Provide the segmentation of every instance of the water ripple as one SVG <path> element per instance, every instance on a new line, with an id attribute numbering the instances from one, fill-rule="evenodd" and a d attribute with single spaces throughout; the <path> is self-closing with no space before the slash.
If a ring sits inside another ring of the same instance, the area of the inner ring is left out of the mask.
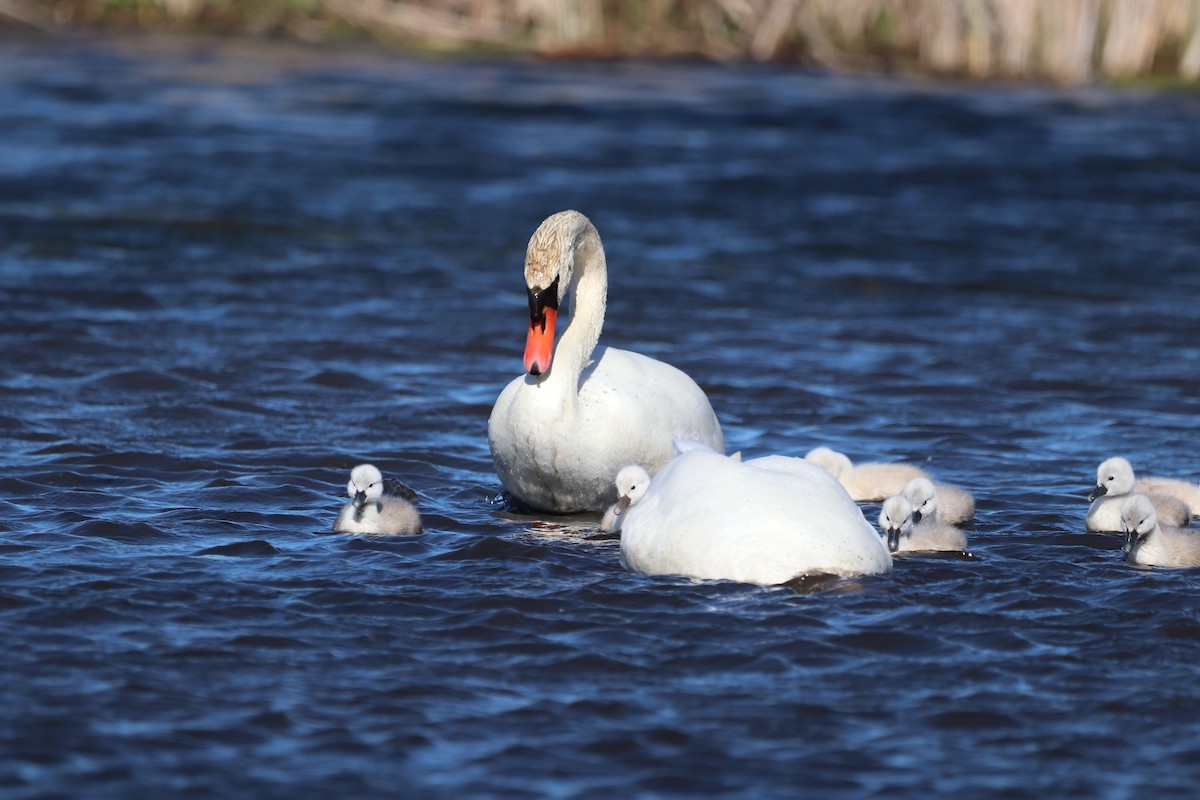
<path id="1" fill-rule="evenodd" d="M 1193 668 L 1200 656 L 1200 573 L 1126 567 L 1119 537 L 1082 529 L 1095 464 L 1120 452 L 1148 471 L 1194 477 L 1200 245 L 1194 235 L 1200 138 L 1195 99 L 1083 89 L 954 86 L 713 65 L 418 61 L 361 48 L 319 51 L 253 43 L 26 40 L 7 36 L 0 100 L 8 169 L 0 187 L 0 406 L 0 595 L 1 669 L 0 792 L 7 797 L 393 797 L 399 785 L 411 796 L 728 796 L 931 797 L 1191 796 L 1198 781 Z M 522 248 L 541 217 L 567 206 L 588 212 L 604 236 L 611 275 L 604 341 L 669 360 L 698 379 L 719 414 L 732 450 L 799 455 L 822 443 L 861 459 L 915 462 L 977 495 L 969 557 L 906 556 L 889 575 L 855 580 L 812 578 L 773 588 L 628 573 L 595 514 L 553 520 L 506 506 L 492 469 L 485 428 L 495 394 L 522 369 Z M 426 530 L 420 537 L 348 536 L 331 532 L 352 466 L 368 460 L 415 489 Z"/>

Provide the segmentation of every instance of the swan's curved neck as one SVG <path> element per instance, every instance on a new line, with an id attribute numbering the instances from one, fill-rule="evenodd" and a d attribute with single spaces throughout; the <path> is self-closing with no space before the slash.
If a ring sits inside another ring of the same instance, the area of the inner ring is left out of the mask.
<path id="1" fill-rule="evenodd" d="M 571 298 L 571 316 L 556 345 L 551 369 L 546 379 L 565 381 L 571 386 L 577 386 L 582 370 L 589 360 L 598 342 L 605 315 L 607 296 L 607 272 L 605 255 L 599 235 L 594 226 L 586 220 L 581 220 L 570 240 L 574 265 L 572 271 L 569 291 Z"/>

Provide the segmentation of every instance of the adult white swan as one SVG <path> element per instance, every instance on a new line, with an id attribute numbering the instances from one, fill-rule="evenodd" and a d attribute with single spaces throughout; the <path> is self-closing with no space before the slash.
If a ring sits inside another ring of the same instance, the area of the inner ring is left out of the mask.
<path id="1" fill-rule="evenodd" d="M 808 574 L 861 575 L 889 572 L 893 563 L 887 547 L 837 480 L 824 470 L 801 459 L 775 456 L 743 462 L 699 448 L 683 452 L 653 477 L 643 495 L 625 510 L 621 527 L 621 559 L 629 569 L 648 574 L 666 574 L 774 585 Z"/>
<path id="2" fill-rule="evenodd" d="M 602 510 L 616 500 L 612 477 L 625 465 L 640 464 L 652 475 L 674 456 L 672 441 L 676 436 L 697 440 L 723 453 L 725 439 L 706 395 L 687 375 L 672 366 L 633 352 L 597 346 L 604 319 L 607 293 L 607 266 L 601 240 L 593 224 L 578 211 L 562 211 L 544 220 L 529 241 L 525 266 L 530 318 L 524 362 L 527 373 L 508 384 L 496 401 L 489 422 L 489 440 L 495 469 L 506 489 L 520 501 L 536 509 L 558 513 Z M 559 307 L 568 294 L 573 294 L 574 311 L 556 343 L 555 332 Z"/>

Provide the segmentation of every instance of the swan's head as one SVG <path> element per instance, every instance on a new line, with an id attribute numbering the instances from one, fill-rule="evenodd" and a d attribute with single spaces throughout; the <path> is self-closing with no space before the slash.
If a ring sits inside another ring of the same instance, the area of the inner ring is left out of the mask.
<path id="1" fill-rule="evenodd" d="M 919 477 L 911 480 L 907 483 L 903 491 L 903 495 L 911 504 L 914 525 L 924 520 L 937 523 L 939 517 L 938 513 L 939 509 L 936 491 L 932 482 L 928 478 Z"/>
<path id="2" fill-rule="evenodd" d="M 1135 494 L 1123 502 L 1121 508 L 1121 526 L 1126 538 L 1123 548 L 1124 553 L 1128 556 L 1133 554 L 1137 547 L 1143 543 L 1158 525 L 1155 509 L 1149 499 L 1145 495 Z"/>
<path id="3" fill-rule="evenodd" d="M 528 373 L 535 376 L 548 372 L 552 358 L 556 323 L 560 306 L 571 284 L 574 265 L 576 244 L 579 238 L 579 233 L 592 224 L 585 216 L 575 211 L 563 211 L 548 217 L 535 231 L 528 244 L 525 266 L 525 271 L 530 317 L 530 323 L 523 363 Z"/>
<path id="4" fill-rule="evenodd" d="M 378 499 L 383 494 L 383 478 L 381 472 L 374 466 L 370 464 L 362 464 L 353 468 L 347 488 L 347 492 L 356 507 L 361 508 L 369 501 Z"/>
<path id="5" fill-rule="evenodd" d="M 879 526 L 886 537 L 889 550 L 895 552 L 899 547 L 901 537 L 911 535 L 913 526 L 913 508 L 909 501 L 903 496 L 898 495 L 889 498 L 884 502 L 879 519 Z"/>
<path id="6" fill-rule="evenodd" d="M 1096 487 L 1088 497 L 1089 502 L 1106 495 L 1125 495 L 1133 490 L 1135 481 L 1132 466 L 1125 458 L 1115 457 L 1106 460 L 1098 467 L 1097 474 Z"/>
<path id="7" fill-rule="evenodd" d="M 823 446 L 809 450 L 804 459 L 818 466 L 840 479 L 850 473 L 853 469 L 853 465 L 850 459 L 844 454 Z"/>
<path id="8" fill-rule="evenodd" d="M 615 512 L 618 516 L 628 508 L 636 504 L 645 494 L 649 487 L 651 478 L 644 468 L 636 465 L 631 465 L 622 468 L 616 476 L 615 483 L 619 498 Z"/>

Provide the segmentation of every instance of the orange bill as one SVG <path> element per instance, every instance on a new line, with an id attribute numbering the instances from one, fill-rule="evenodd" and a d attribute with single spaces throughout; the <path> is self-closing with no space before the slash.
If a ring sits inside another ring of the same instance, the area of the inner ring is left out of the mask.
<path id="1" fill-rule="evenodd" d="M 531 318 L 524 358 L 524 365 L 527 372 L 532 375 L 537 376 L 546 372 L 550 367 L 553 349 L 557 310 L 547 306 L 542 310 L 543 316 L 542 321 Z"/>

